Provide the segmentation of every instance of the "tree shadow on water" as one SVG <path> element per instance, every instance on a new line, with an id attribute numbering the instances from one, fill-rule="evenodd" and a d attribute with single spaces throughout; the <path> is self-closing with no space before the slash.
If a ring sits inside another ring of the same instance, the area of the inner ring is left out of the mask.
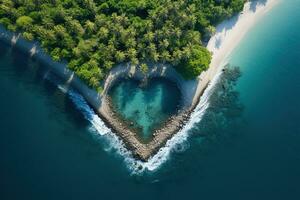
<path id="1" fill-rule="evenodd" d="M 65 113 L 67 118 L 74 122 L 73 124 L 78 128 L 82 128 L 87 126 L 88 122 L 84 118 L 81 112 L 78 112 L 68 94 L 63 92 L 58 88 L 58 84 L 63 84 L 63 80 L 54 74 L 48 66 L 38 61 L 34 56 L 32 58 L 29 53 L 30 52 L 25 52 L 15 47 L 5 43 L 0 43 L 0 56 L 7 56 L 9 60 L 9 64 L 12 69 L 11 71 L 13 72 L 15 81 L 22 86 L 25 90 L 29 91 L 33 91 L 34 95 L 38 98 L 39 96 L 44 97 L 46 105 L 52 106 L 56 109 L 52 109 L 48 116 L 52 119 L 56 120 L 58 118 L 56 116 L 57 112 L 61 112 Z"/>
<path id="2" fill-rule="evenodd" d="M 143 101 L 147 104 L 153 102 L 159 93 L 160 89 L 160 85 L 164 80 L 161 78 L 150 78 L 147 83 L 146 85 L 142 86 L 142 90 L 144 91 L 143 96 Z"/>
<path id="3" fill-rule="evenodd" d="M 24 85 L 25 89 L 31 90 L 35 90 L 39 89 L 39 90 L 42 94 L 47 96 L 51 96 L 58 90 L 57 85 L 56 85 L 48 79 L 47 78 L 53 75 L 54 78 L 54 75 L 49 67 L 38 61 L 35 57 L 31 57 L 29 53 L 19 50 L 18 48 L 12 47 L 10 52 L 12 60 L 12 65 L 14 69 L 14 72 L 19 81 L 24 82 L 23 87 Z M 55 79 L 59 80 L 59 78 L 55 76 Z"/>
<path id="4" fill-rule="evenodd" d="M 180 104 L 183 97 L 182 96 L 181 92 L 176 84 L 177 83 L 171 82 L 170 81 L 166 84 L 168 84 L 168 87 L 165 87 L 163 91 L 162 92 L 162 100 L 161 98 L 162 110 L 163 112 L 169 114 L 174 114 L 179 110 L 181 105 Z"/>
<path id="5" fill-rule="evenodd" d="M 266 5 L 267 1 L 268 0 L 252 0 L 254 1 L 250 1 L 250 10 L 254 12 L 256 11 L 257 7 L 257 6 L 262 5 Z"/>
<path id="6" fill-rule="evenodd" d="M 11 47 L 10 47 L 7 45 L 5 45 L 7 44 L 2 41 L 0 41 L 0 58 L 1 58 L 6 55 L 9 51 Z"/>
<path id="7" fill-rule="evenodd" d="M 15 72 L 20 76 L 25 75 L 25 72 L 29 70 L 28 69 L 30 64 L 30 58 L 29 53 L 26 53 L 22 51 L 15 47 L 12 47 L 11 52 L 12 63 L 15 68 Z"/>
<path id="8" fill-rule="evenodd" d="M 109 94 L 113 97 L 113 101 L 120 101 L 118 102 L 120 106 L 119 109 L 124 110 L 127 104 L 128 105 L 133 100 L 138 90 L 138 81 L 136 80 L 125 78 L 118 80 L 112 87 L 109 92 Z"/>

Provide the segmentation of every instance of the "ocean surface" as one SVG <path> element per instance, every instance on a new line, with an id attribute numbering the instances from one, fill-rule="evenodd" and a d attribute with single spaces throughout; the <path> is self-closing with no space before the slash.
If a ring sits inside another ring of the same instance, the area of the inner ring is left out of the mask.
<path id="1" fill-rule="evenodd" d="M 28 56 L 5 44 L 0 42 L 0 200 L 25 199 L 36 200 L 59 199 L 228 199 L 246 200 L 261 199 L 296 200 L 300 199 L 300 49 L 300 0 L 284 0 L 281 4 L 268 13 L 262 20 L 255 25 L 232 54 L 229 60 L 232 70 L 220 78 L 220 83 L 216 85 L 215 89 L 209 100 L 209 107 L 199 121 L 189 130 L 190 134 L 187 140 L 177 145 L 168 156 L 167 160 L 154 171 L 147 171 L 137 174 L 133 172 L 127 158 L 114 148 L 111 140 L 99 129 L 92 111 L 88 109 L 81 98 L 73 92 L 66 92 L 57 79 L 49 73 L 47 68 Z"/>

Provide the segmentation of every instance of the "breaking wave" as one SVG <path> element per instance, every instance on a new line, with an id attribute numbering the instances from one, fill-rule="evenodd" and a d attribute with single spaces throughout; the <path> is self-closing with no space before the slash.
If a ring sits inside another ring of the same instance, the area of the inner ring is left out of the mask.
<path id="1" fill-rule="evenodd" d="M 131 153 L 131 152 L 126 149 L 124 144 L 111 129 L 107 127 L 103 121 L 94 111 L 88 104 L 85 100 L 79 93 L 72 89 L 67 85 L 61 83 L 56 77 L 49 73 L 48 73 L 43 77 L 56 85 L 61 91 L 67 94 L 75 105 L 76 108 L 83 114 L 85 119 L 91 123 L 90 132 L 98 139 L 107 141 L 108 146 L 104 149 L 109 152 L 113 151 L 122 156 L 126 165 L 130 171 L 134 174 L 139 174 L 145 171 L 154 171 L 158 169 L 164 163 L 168 160 L 172 152 L 182 152 L 186 150 L 189 146 L 186 142 L 189 136 L 189 130 L 194 127 L 195 124 L 200 122 L 206 110 L 210 106 L 209 99 L 217 82 L 219 78 L 221 73 L 218 74 L 210 83 L 207 88 L 204 92 L 198 104 L 192 113 L 189 120 L 179 132 L 174 135 L 171 139 L 167 141 L 166 145 L 160 149 L 157 153 L 146 162 L 143 162 L 134 158 Z"/>
<path id="2" fill-rule="evenodd" d="M 169 159 L 171 152 L 181 152 L 186 150 L 190 146 L 186 142 L 189 136 L 189 130 L 194 127 L 195 124 L 200 122 L 206 110 L 209 106 L 209 99 L 217 82 L 219 78 L 221 73 L 214 78 L 205 91 L 201 97 L 200 101 L 192 113 L 189 120 L 179 132 L 174 135 L 171 139 L 167 141 L 166 145 L 159 150 L 155 155 L 146 162 L 138 162 L 138 169 L 136 166 L 131 164 L 134 163 L 134 160 L 128 160 L 128 165 L 133 172 L 138 172 L 142 171 L 146 169 L 150 171 L 155 171 L 164 163 Z"/>

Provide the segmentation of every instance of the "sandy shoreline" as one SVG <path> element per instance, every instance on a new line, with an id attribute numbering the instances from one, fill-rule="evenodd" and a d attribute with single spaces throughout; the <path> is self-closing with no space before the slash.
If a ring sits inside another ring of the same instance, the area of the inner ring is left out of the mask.
<path id="1" fill-rule="evenodd" d="M 71 71 L 67 69 L 66 64 L 54 62 L 49 56 L 44 53 L 37 43 L 26 41 L 17 35 L 8 31 L 0 25 L 0 39 L 15 45 L 22 50 L 33 55 L 43 63 L 49 66 L 51 70 L 62 78 L 67 86 L 71 86 L 77 90 L 95 110 L 112 130 L 120 137 L 127 147 L 133 154 L 138 159 L 145 161 L 155 154 L 172 136 L 178 132 L 189 119 L 190 114 L 197 105 L 202 94 L 209 83 L 222 69 L 226 63 L 226 59 L 252 26 L 268 11 L 280 0 L 268 0 L 264 3 L 256 2 L 247 2 L 243 12 L 235 17 L 220 24 L 216 27 L 217 32 L 209 41 L 207 47 L 213 54 L 212 60 L 209 69 L 201 74 L 195 81 L 184 81 L 179 78 L 172 68 L 162 66 L 155 68 L 160 70 L 154 70 L 150 76 L 158 76 L 165 77 L 176 82 L 183 94 L 185 109 L 177 115 L 169 119 L 164 127 L 161 128 L 154 132 L 153 140 L 146 144 L 140 142 L 135 133 L 127 129 L 123 123 L 115 118 L 113 113 L 105 96 L 106 92 L 115 79 L 121 76 L 130 74 L 135 77 L 139 77 L 139 73 L 132 72 L 132 67 L 123 68 L 118 70 L 118 65 L 108 76 L 105 82 L 105 86 L 104 93 L 100 95 L 95 91 L 89 88 Z"/>
<path id="2" fill-rule="evenodd" d="M 201 74 L 198 78 L 200 79 L 195 96 L 193 100 L 193 104 L 197 104 L 201 95 L 198 95 L 203 92 L 208 83 L 212 80 L 214 76 L 220 72 L 223 67 L 227 64 L 228 57 L 250 29 L 259 19 L 276 5 L 280 0 L 257 0 L 259 1 L 247 2 L 245 5 L 243 11 L 239 14 L 235 16 L 230 19 L 226 20 L 217 26 L 215 35 L 210 39 L 207 45 L 207 49 L 213 54 L 209 69 Z"/>

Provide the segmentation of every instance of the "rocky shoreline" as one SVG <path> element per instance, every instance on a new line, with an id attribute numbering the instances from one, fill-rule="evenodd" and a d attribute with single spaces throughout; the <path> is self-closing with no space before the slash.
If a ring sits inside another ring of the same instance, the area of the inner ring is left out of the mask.
<path id="1" fill-rule="evenodd" d="M 131 150 L 133 156 L 142 161 L 146 161 L 153 155 L 176 133 L 180 130 L 189 119 L 190 115 L 194 108 L 183 110 L 177 114 L 172 116 L 159 128 L 154 131 L 153 136 L 150 142 L 146 143 L 140 140 L 136 132 L 130 129 L 127 124 L 123 121 L 116 117 L 109 104 L 110 101 L 106 100 L 102 101 L 106 103 L 102 105 L 102 109 L 100 113 L 101 117 L 106 123 L 114 132 L 118 133 L 118 135 L 122 140 L 125 144 L 127 148 Z"/>
<path id="2" fill-rule="evenodd" d="M 145 74 L 140 71 L 138 67 L 127 64 L 120 65 L 113 68 L 107 77 L 104 83 L 104 91 L 100 94 L 86 86 L 74 73 L 68 69 L 66 64 L 55 62 L 40 48 L 38 42 L 31 42 L 24 40 L 19 34 L 8 31 L 0 25 L 0 40 L 10 44 L 29 54 L 37 59 L 44 64 L 48 66 L 51 71 L 56 74 L 64 80 L 65 86 L 74 88 L 83 96 L 105 123 L 108 127 L 112 129 L 115 134 L 122 139 L 127 148 L 131 151 L 135 158 L 144 161 L 148 160 L 153 155 L 177 132 L 183 127 L 184 123 L 188 120 L 193 108 L 194 96 L 197 90 L 198 80 L 194 80 L 186 81 L 170 66 L 162 64 L 149 64 L 149 70 L 150 69 L 146 75 L 147 78 L 160 77 L 168 79 L 176 83 L 182 94 L 182 111 L 176 115 L 169 118 L 161 128 L 159 128 L 154 132 L 152 140 L 148 143 L 143 143 L 134 131 L 130 130 L 126 124 L 115 116 L 107 99 L 107 94 L 109 90 L 118 79 L 126 77 L 141 80 L 145 78 Z"/>
<path id="3" fill-rule="evenodd" d="M 183 102 L 182 103 L 182 108 L 177 114 L 172 116 L 163 123 L 160 128 L 157 128 L 153 133 L 151 140 L 146 143 L 139 137 L 137 132 L 129 127 L 123 120 L 116 116 L 112 108 L 111 102 L 107 94 L 109 90 L 118 80 L 126 77 L 139 80 L 144 80 L 145 75 L 136 68 L 130 65 L 126 66 L 118 66 L 112 70 L 105 82 L 105 86 L 102 98 L 102 103 L 98 113 L 106 123 L 108 127 L 112 129 L 123 141 L 128 149 L 130 149 L 134 157 L 145 162 L 153 155 L 176 133 L 180 130 L 189 119 L 190 115 L 194 108 L 192 105 L 197 105 L 197 103 L 193 104 L 193 98 L 196 91 L 197 80 L 189 81 L 185 81 L 174 69 L 169 66 L 163 65 L 151 65 L 150 71 L 146 75 L 146 78 L 160 77 L 165 78 L 176 83 L 182 95 Z M 190 86 L 194 84 L 194 90 L 190 90 L 187 86 L 189 84 Z"/>

